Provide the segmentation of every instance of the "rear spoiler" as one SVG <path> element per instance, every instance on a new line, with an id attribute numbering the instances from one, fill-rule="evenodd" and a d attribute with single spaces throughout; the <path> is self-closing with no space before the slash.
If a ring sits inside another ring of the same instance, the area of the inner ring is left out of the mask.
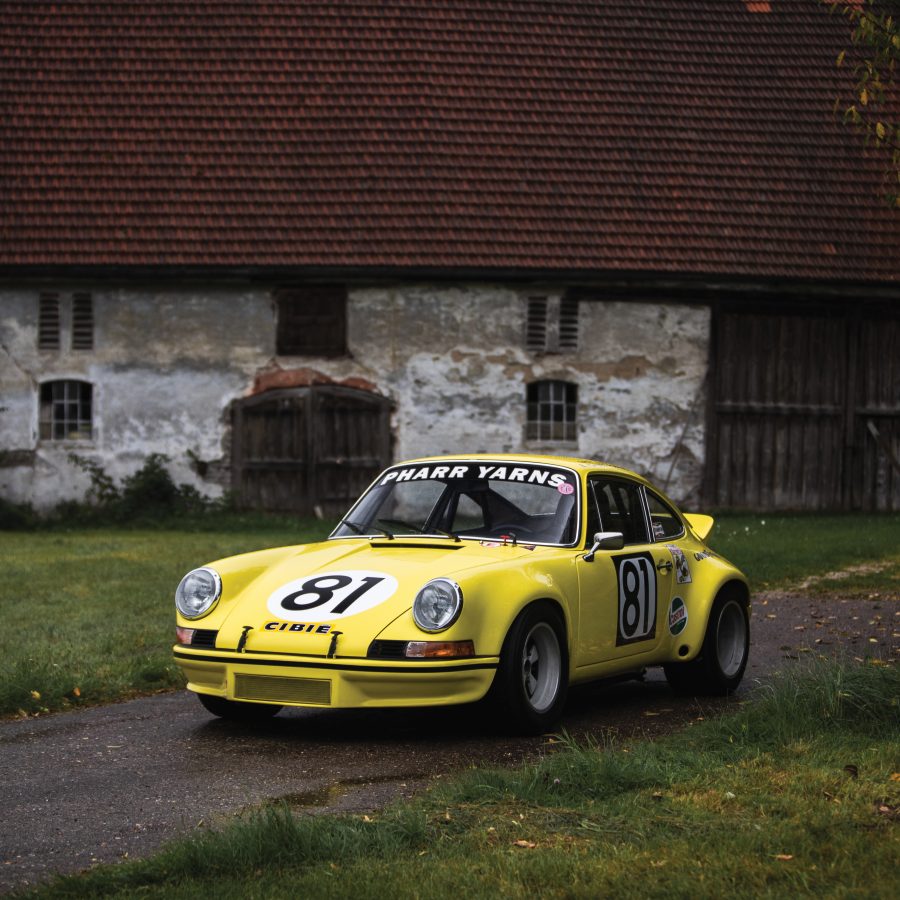
<path id="1" fill-rule="evenodd" d="M 705 541 L 712 531 L 714 525 L 714 521 L 713 517 L 702 514 L 685 514 L 685 518 L 696 535 L 701 541 Z"/>

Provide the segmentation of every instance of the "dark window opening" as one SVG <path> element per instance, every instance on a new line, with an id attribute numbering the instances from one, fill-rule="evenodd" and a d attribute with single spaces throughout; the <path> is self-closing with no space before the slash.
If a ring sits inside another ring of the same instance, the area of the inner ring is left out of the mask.
<path id="1" fill-rule="evenodd" d="M 578 350 L 579 299 L 563 298 L 560 302 L 559 325 L 559 350 Z"/>
<path id="2" fill-rule="evenodd" d="M 38 349 L 60 349 L 60 304 L 59 295 L 55 293 L 41 293 L 39 297 L 38 342 Z"/>
<path id="3" fill-rule="evenodd" d="M 92 385 L 82 381 L 67 380 L 47 382 L 41 385 L 39 419 L 41 439 L 58 441 L 65 440 L 90 440 L 92 436 Z"/>
<path id="4" fill-rule="evenodd" d="M 94 320 L 92 295 L 88 293 L 75 293 L 72 299 L 72 350 L 92 350 L 94 345 Z"/>
<path id="5" fill-rule="evenodd" d="M 577 441 L 577 385 L 568 382 L 548 380 L 535 382 L 527 386 L 527 406 L 526 439 L 532 441 Z"/>
<path id="6" fill-rule="evenodd" d="M 526 330 L 526 349 L 537 352 L 542 352 L 546 349 L 547 335 L 547 297 L 532 297 L 528 299 Z"/>
<path id="7" fill-rule="evenodd" d="M 320 285 L 314 286 L 279 290 L 275 296 L 277 309 L 276 352 L 280 355 L 304 355 L 333 357 L 346 355 L 346 287 L 339 285 Z"/>
<path id="8" fill-rule="evenodd" d="M 579 316 L 579 300 L 571 297 L 530 297 L 527 301 L 525 339 L 525 348 L 534 353 L 549 353 L 570 352 L 578 349 Z"/>

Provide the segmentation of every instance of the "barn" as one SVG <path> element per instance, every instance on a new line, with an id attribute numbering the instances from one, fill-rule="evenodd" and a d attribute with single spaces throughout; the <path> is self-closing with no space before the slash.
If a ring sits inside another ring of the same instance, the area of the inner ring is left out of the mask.
<path id="1" fill-rule="evenodd" d="M 880 196 L 884 165 L 833 112 L 849 76 L 834 60 L 849 42 L 849 25 L 818 0 L 607 0 L 601 3 L 491 0 L 358 2 L 186 0 L 154 2 L 10 0 L 0 10 L 0 497 L 45 508 L 84 495 L 89 482 L 73 453 L 121 479 L 153 453 L 165 454 L 174 477 L 213 497 L 230 490 L 244 507 L 334 515 L 390 460 L 441 452 L 541 451 L 599 459 L 637 469 L 686 504 L 751 509 L 898 509 L 900 502 L 900 216 Z"/>

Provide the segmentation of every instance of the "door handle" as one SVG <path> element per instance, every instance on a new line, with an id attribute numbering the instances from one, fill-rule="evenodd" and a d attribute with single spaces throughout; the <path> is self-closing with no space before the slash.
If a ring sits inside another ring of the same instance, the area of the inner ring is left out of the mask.
<path id="1" fill-rule="evenodd" d="M 673 563 L 668 560 L 662 560 L 658 562 L 656 567 L 658 571 L 663 572 L 669 573 L 673 568 Z"/>

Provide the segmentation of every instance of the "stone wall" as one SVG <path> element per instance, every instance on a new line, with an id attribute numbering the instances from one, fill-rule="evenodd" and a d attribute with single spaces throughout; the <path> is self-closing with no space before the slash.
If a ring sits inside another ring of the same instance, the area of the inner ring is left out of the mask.
<path id="1" fill-rule="evenodd" d="M 702 475 L 705 374 L 708 360 L 709 309 L 702 305 L 584 300 L 579 305 L 579 349 L 562 353 L 534 353 L 524 349 L 527 297 L 560 297 L 559 288 L 532 286 L 526 290 L 488 285 L 447 286 L 399 285 L 350 289 L 348 303 L 348 354 L 347 358 L 275 357 L 274 306 L 268 288 L 94 288 L 95 343 L 93 351 L 37 350 L 38 288 L 0 288 L 0 496 L 46 508 L 61 500 L 83 496 L 89 480 L 68 458 L 73 451 L 96 460 L 117 480 L 135 470 L 150 452 L 167 454 L 173 477 L 216 496 L 229 481 L 229 402 L 268 384 L 320 379 L 370 387 L 391 398 L 395 407 L 393 426 L 397 459 L 439 453 L 528 450 L 591 457 L 632 468 L 653 478 L 677 500 L 695 502 Z M 90 441 L 39 441 L 38 402 L 40 382 L 63 378 L 82 379 L 94 385 L 94 439 Z M 548 377 L 578 384 L 578 441 L 551 445 L 525 442 L 526 383 Z M 63 299 L 62 346 L 67 347 L 67 286 L 54 287 Z"/>

